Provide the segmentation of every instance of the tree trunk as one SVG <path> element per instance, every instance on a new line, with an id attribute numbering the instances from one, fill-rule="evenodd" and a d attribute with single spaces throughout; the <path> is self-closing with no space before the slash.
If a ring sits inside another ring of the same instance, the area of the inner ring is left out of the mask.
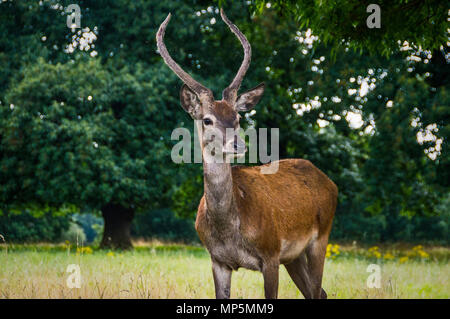
<path id="1" fill-rule="evenodd" d="M 130 208 L 126 208 L 120 205 L 112 204 L 107 204 L 101 209 L 104 220 L 104 228 L 103 237 L 99 247 L 103 249 L 107 248 L 112 249 L 131 249 L 132 247 L 130 232 L 131 225 L 134 215 L 134 210 Z"/>

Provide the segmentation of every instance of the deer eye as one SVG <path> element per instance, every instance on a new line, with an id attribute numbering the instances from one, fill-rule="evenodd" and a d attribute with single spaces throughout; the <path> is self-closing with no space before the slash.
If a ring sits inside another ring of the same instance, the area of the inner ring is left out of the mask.
<path id="1" fill-rule="evenodd" d="M 213 124 L 212 120 L 208 118 L 204 118 L 203 121 L 204 125 L 212 125 Z"/>

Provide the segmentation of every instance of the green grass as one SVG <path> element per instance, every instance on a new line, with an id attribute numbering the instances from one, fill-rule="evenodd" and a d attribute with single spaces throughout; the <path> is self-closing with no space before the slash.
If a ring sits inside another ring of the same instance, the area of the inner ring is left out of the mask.
<path id="1" fill-rule="evenodd" d="M 163 245 L 138 246 L 134 251 L 120 252 L 94 251 L 90 253 L 76 253 L 76 249 L 65 246 L 36 245 L 32 246 L 9 246 L 7 251 L 4 245 L 0 250 L 0 298 L 214 298 L 214 290 L 209 255 L 203 248 L 177 245 Z M 344 247 L 335 259 L 328 258 L 325 266 L 323 286 L 330 298 L 450 298 L 449 274 L 450 270 L 448 259 L 450 249 L 441 247 L 429 251 L 429 257 L 425 259 L 410 258 L 407 262 L 400 263 L 398 258 L 391 260 L 375 259 L 367 257 L 366 250 Z M 261 273 L 241 269 L 233 273 L 231 294 L 232 298 L 264 298 L 263 282 Z M 279 298 L 303 298 L 289 277 L 284 267 L 280 267 Z M 381 267 L 381 288 L 367 289 L 366 282 L 368 277 L 367 266 L 372 263 L 378 263 Z M 78 264 L 81 270 L 82 282 L 81 288 L 69 289 L 66 282 L 69 275 L 66 271 L 68 264 Z M 439 257 L 435 259 L 433 251 Z"/>

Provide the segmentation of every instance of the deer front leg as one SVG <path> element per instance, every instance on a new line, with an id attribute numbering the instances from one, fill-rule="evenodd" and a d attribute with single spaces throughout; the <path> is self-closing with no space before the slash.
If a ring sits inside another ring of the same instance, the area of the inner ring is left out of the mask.
<path id="1" fill-rule="evenodd" d="M 225 265 L 213 260 L 212 263 L 212 267 L 215 289 L 216 299 L 229 299 L 230 297 L 231 278 L 232 270 Z"/>
<path id="2" fill-rule="evenodd" d="M 278 294 L 279 274 L 279 265 L 278 261 L 270 261 L 272 262 L 264 263 L 263 265 L 262 274 L 263 272 L 264 284 L 265 298 L 268 299 L 276 299 Z"/>

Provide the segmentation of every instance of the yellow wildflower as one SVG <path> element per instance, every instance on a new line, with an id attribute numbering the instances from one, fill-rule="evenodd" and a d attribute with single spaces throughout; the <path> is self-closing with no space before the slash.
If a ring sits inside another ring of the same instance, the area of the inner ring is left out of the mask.
<path id="1" fill-rule="evenodd" d="M 337 245 L 333 245 L 331 249 L 332 252 L 338 255 L 339 253 L 340 255 L 339 246 L 340 245 L 335 244 Z"/>
<path id="2" fill-rule="evenodd" d="M 378 246 L 374 246 L 368 249 L 369 255 L 369 257 L 374 257 L 378 259 L 381 258 L 381 253 L 379 252 L 379 248 Z"/>
<path id="3" fill-rule="evenodd" d="M 388 252 L 389 253 L 384 254 L 383 258 L 387 260 L 393 260 L 395 258 L 392 254 Z"/>
<path id="4" fill-rule="evenodd" d="M 108 251 L 107 256 L 112 257 L 114 257 L 114 253 L 113 252 L 109 252 Z"/>
<path id="5" fill-rule="evenodd" d="M 418 251 L 420 257 L 423 258 L 428 258 L 429 256 L 429 254 L 424 251 L 420 250 L 422 251 Z"/>
<path id="6" fill-rule="evenodd" d="M 334 244 L 328 244 L 326 250 L 326 258 L 330 258 L 335 259 L 340 253 L 339 249 L 339 245 L 338 244 L 332 245 Z"/>
<path id="7" fill-rule="evenodd" d="M 409 257 L 407 256 L 403 256 L 405 257 L 401 257 L 399 260 L 400 263 L 404 263 L 408 261 Z"/>
<path id="8" fill-rule="evenodd" d="M 79 253 L 92 254 L 93 252 L 92 248 L 88 246 L 89 247 L 81 247 L 77 248 L 77 253 Z"/>
<path id="9" fill-rule="evenodd" d="M 407 253 L 407 256 L 412 257 L 417 257 L 424 258 L 424 259 L 429 257 L 429 254 L 424 251 L 422 245 L 418 245 L 414 247 L 413 246 L 412 250 Z"/>

